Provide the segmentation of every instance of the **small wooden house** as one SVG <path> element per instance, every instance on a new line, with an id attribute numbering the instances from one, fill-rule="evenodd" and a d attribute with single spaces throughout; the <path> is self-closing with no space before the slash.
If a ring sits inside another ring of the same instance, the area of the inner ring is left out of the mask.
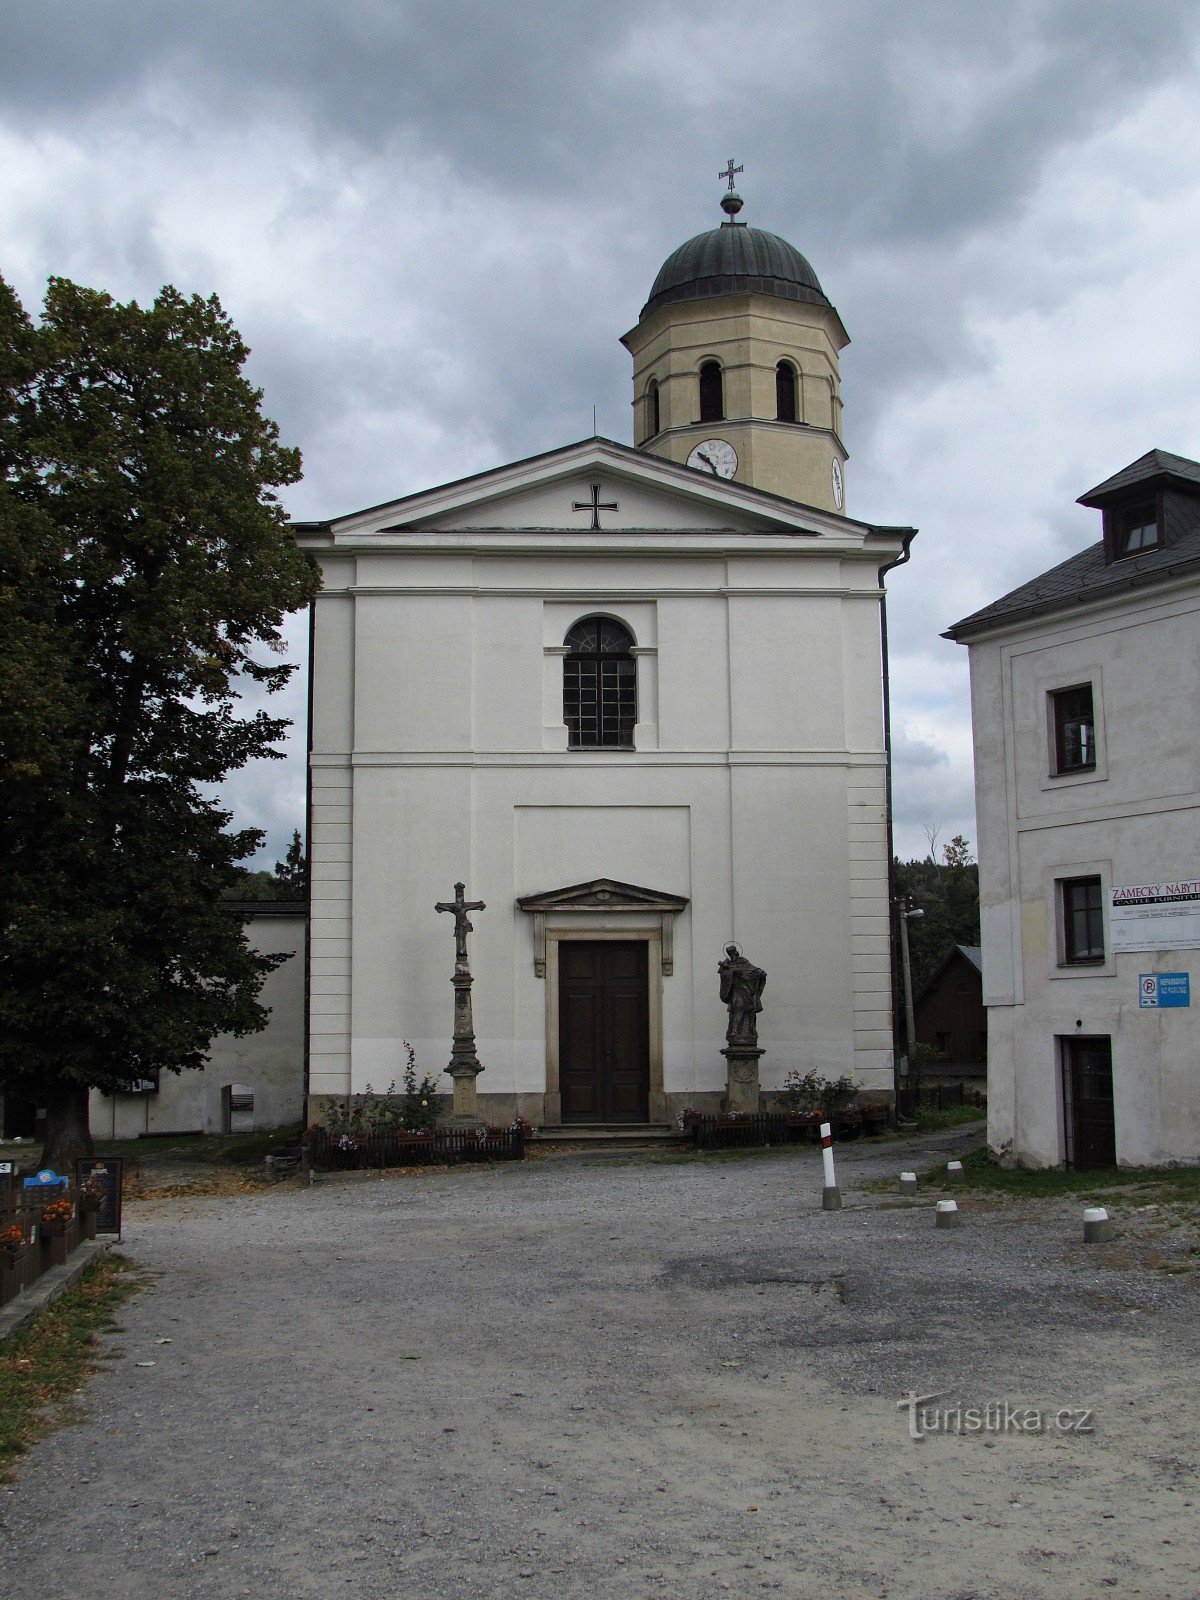
<path id="1" fill-rule="evenodd" d="M 950 950 L 914 1001 L 914 1023 L 917 1041 L 928 1045 L 936 1052 L 930 1071 L 941 1075 L 982 1076 L 986 1074 L 987 1046 L 986 1016 L 982 992 L 982 960 L 980 947 L 955 944 Z"/>

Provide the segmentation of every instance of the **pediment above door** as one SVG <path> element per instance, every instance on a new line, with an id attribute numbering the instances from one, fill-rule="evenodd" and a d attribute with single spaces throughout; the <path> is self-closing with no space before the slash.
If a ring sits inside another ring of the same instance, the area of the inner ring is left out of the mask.
<path id="1" fill-rule="evenodd" d="M 673 919 L 690 903 L 686 897 L 609 878 L 600 878 L 587 882 L 518 897 L 517 907 L 534 917 L 534 965 L 536 974 L 544 978 L 546 970 L 546 917 L 554 913 L 579 914 L 584 924 L 590 917 L 623 912 L 639 912 L 659 918 L 662 944 L 662 973 L 667 977 L 673 972 Z"/>

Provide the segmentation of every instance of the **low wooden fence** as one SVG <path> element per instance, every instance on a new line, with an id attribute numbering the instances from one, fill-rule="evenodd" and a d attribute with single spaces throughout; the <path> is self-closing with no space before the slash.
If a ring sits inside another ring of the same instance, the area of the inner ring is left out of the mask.
<path id="1" fill-rule="evenodd" d="M 74 1184 L 33 1189 L 14 1187 L 0 1191 L 0 1305 L 7 1304 L 54 1266 L 65 1265 L 70 1254 L 84 1238 L 95 1238 L 98 1207 L 79 1208 L 79 1194 Z"/>
<path id="2" fill-rule="evenodd" d="M 684 1132 L 692 1137 L 698 1150 L 772 1146 L 819 1140 L 821 1121 L 831 1120 L 835 1137 L 841 1139 L 886 1131 L 890 1124 L 890 1109 L 885 1103 L 867 1103 L 840 1108 L 829 1120 L 819 1113 L 795 1114 L 776 1112 L 751 1115 L 691 1115 L 684 1118 Z"/>
<path id="3" fill-rule="evenodd" d="M 315 1168 L 326 1170 L 350 1170 L 502 1160 L 522 1160 L 525 1153 L 525 1131 L 523 1127 L 474 1127 L 462 1129 L 440 1129 L 424 1134 L 398 1133 L 363 1135 L 332 1135 L 323 1128 L 312 1129 L 307 1136 L 308 1159 Z"/>

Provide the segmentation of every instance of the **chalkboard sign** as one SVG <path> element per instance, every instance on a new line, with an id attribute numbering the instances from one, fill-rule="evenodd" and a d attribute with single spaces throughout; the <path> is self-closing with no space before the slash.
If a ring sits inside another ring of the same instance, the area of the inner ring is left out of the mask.
<path id="1" fill-rule="evenodd" d="M 80 1191 L 91 1179 L 97 1179 L 103 1186 L 104 1196 L 97 1218 L 97 1233 L 116 1234 L 119 1239 L 121 1231 L 123 1166 L 124 1158 L 120 1156 L 97 1156 L 78 1159 L 75 1164 L 76 1183 Z"/>

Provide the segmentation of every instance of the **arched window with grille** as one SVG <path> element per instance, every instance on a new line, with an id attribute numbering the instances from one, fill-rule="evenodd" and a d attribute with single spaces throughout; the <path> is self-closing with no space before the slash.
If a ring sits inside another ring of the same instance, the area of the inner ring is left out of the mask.
<path id="1" fill-rule="evenodd" d="M 700 422 L 724 421 L 723 376 L 720 364 L 715 361 L 706 361 L 700 367 L 699 378 Z"/>
<path id="2" fill-rule="evenodd" d="M 795 423 L 798 419 L 797 396 L 797 376 L 796 369 L 790 361 L 782 360 L 776 366 L 776 385 L 777 419 L 784 422 Z"/>
<path id="3" fill-rule="evenodd" d="M 568 745 L 572 748 L 633 747 L 634 728 L 637 718 L 636 670 L 632 636 L 622 624 L 608 617 L 593 616 L 576 623 L 566 634 L 563 683 L 564 719 L 568 728 Z"/>

